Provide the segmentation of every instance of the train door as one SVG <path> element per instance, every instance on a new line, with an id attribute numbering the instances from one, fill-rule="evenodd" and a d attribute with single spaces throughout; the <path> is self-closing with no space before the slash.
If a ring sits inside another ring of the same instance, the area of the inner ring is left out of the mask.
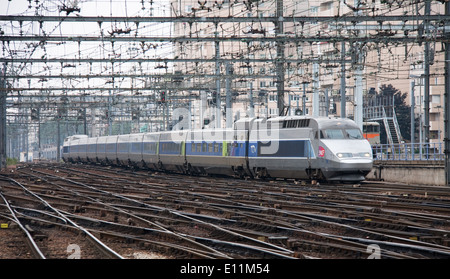
<path id="1" fill-rule="evenodd" d="M 308 148 L 307 157 L 308 165 L 308 169 L 311 169 L 312 166 L 311 161 L 312 160 L 311 155 L 311 150 L 310 150 L 312 147 L 310 142 L 312 141 L 310 140 Z M 310 129 L 309 134 L 309 139 L 315 139 L 315 138 L 318 134 L 318 132 L 313 130 L 314 129 Z"/>
<path id="2" fill-rule="evenodd" d="M 307 144 L 307 150 L 305 150 L 308 163 L 308 168 L 306 172 L 311 180 L 316 180 L 320 178 L 321 174 L 321 170 L 317 163 L 317 162 L 314 149 L 318 147 L 319 156 L 322 156 L 319 154 L 321 154 L 323 147 L 320 146 L 319 135 L 319 130 L 314 129 L 310 129 L 309 132 L 309 140 Z M 313 144 L 313 142 L 315 142 L 318 144 Z"/>

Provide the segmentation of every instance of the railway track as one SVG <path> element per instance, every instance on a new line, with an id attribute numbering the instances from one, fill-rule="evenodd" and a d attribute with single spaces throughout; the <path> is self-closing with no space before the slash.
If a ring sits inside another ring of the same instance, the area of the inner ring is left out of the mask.
<path id="1" fill-rule="evenodd" d="M 63 231 L 72 233 L 72 240 L 87 233 L 71 232 L 79 226 L 121 257 L 134 258 L 138 255 L 160 258 L 366 258 L 374 257 L 389 258 L 450 258 L 450 196 L 444 187 L 407 186 L 370 182 L 353 185 L 312 185 L 295 181 L 281 181 L 246 180 L 225 178 L 156 173 L 146 171 L 91 165 L 50 164 L 46 165 L 27 165 L 19 168 L 13 173 L 4 174 L 0 181 L 1 192 L 5 196 L 3 210 L 8 200 L 13 201 L 12 210 L 21 214 L 19 219 L 28 224 L 45 223 L 50 231 L 57 227 Z M 38 196 L 38 205 L 33 205 L 31 199 L 34 195 Z M 6 212 L 0 218 L 15 218 Z M 40 212 L 54 207 L 52 214 Z M 60 224 L 63 220 L 70 220 L 70 225 Z"/>
<path id="2" fill-rule="evenodd" d="M 80 257 L 80 251 L 82 246 L 86 258 L 123 258 L 115 252 L 85 229 L 74 222 L 66 214 L 52 206 L 43 199 L 12 178 L 2 180 L 11 183 L 2 187 L 2 192 L 8 189 L 14 189 L 7 194 L 0 194 L 0 197 L 3 202 L 3 217 L 9 220 L 7 227 L 16 227 L 20 229 L 30 250 L 30 254 L 35 258 L 44 259 L 49 258 L 76 257 Z M 26 197 L 21 193 L 15 193 L 22 189 Z M 79 244 L 70 244 L 74 242 Z"/>

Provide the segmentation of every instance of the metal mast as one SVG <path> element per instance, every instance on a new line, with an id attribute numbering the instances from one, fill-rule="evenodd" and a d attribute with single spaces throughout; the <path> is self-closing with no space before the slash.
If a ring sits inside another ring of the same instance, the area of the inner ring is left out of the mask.
<path id="1" fill-rule="evenodd" d="M 276 82 L 277 94 L 277 100 L 278 114 L 284 114 L 285 105 L 284 104 L 285 77 L 284 64 L 284 41 L 280 40 L 275 41 L 277 45 L 276 68 L 277 78 Z M 276 17 L 277 19 L 275 28 L 276 36 L 278 38 L 283 35 L 283 20 L 284 22 L 283 13 L 283 0 L 276 0 Z"/>

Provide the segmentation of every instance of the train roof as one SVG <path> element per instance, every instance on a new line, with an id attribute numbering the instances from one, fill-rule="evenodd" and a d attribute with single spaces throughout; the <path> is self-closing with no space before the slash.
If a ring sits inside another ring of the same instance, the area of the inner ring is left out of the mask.
<path id="1" fill-rule="evenodd" d="M 89 137 L 86 135 L 73 135 L 71 136 L 66 137 L 64 141 L 66 142 L 67 141 L 77 140 L 87 138 Z"/>
<path id="2" fill-rule="evenodd" d="M 320 129 L 341 128 L 358 128 L 358 127 L 354 121 L 350 119 L 346 118 L 330 118 L 324 117 L 322 118 L 317 118 L 318 128 Z"/>
<path id="3" fill-rule="evenodd" d="M 355 122 L 350 119 L 331 116 L 327 117 L 323 116 L 318 117 L 306 116 L 278 116 L 280 117 L 268 118 L 244 118 L 239 120 L 235 122 L 234 129 L 247 129 L 252 125 L 259 122 L 264 122 L 271 123 L 273 128 L 299 128 L 303 127 L 320 128 L 326 128 L 339 126 L 346 127 L 357 127 Z"/>

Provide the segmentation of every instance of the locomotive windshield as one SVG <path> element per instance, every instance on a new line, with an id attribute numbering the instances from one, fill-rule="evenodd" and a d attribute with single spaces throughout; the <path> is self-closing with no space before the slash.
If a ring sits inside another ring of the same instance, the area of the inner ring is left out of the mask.
<path id="1" fill-rule="evenodd" d="M 363 136 L 360 130 L 358 129 L 345 129 L 345 133 L 346 132 L 349 139 L 362 139 L 363 137 Z"/>
<path id="2" fill-rule="evenodd" d="M 324 129 L 326 130 L 321 130 L 320 133 L 322 139 L 362 139 L 363 137 L 361 131 L 358 129 Z"/>

